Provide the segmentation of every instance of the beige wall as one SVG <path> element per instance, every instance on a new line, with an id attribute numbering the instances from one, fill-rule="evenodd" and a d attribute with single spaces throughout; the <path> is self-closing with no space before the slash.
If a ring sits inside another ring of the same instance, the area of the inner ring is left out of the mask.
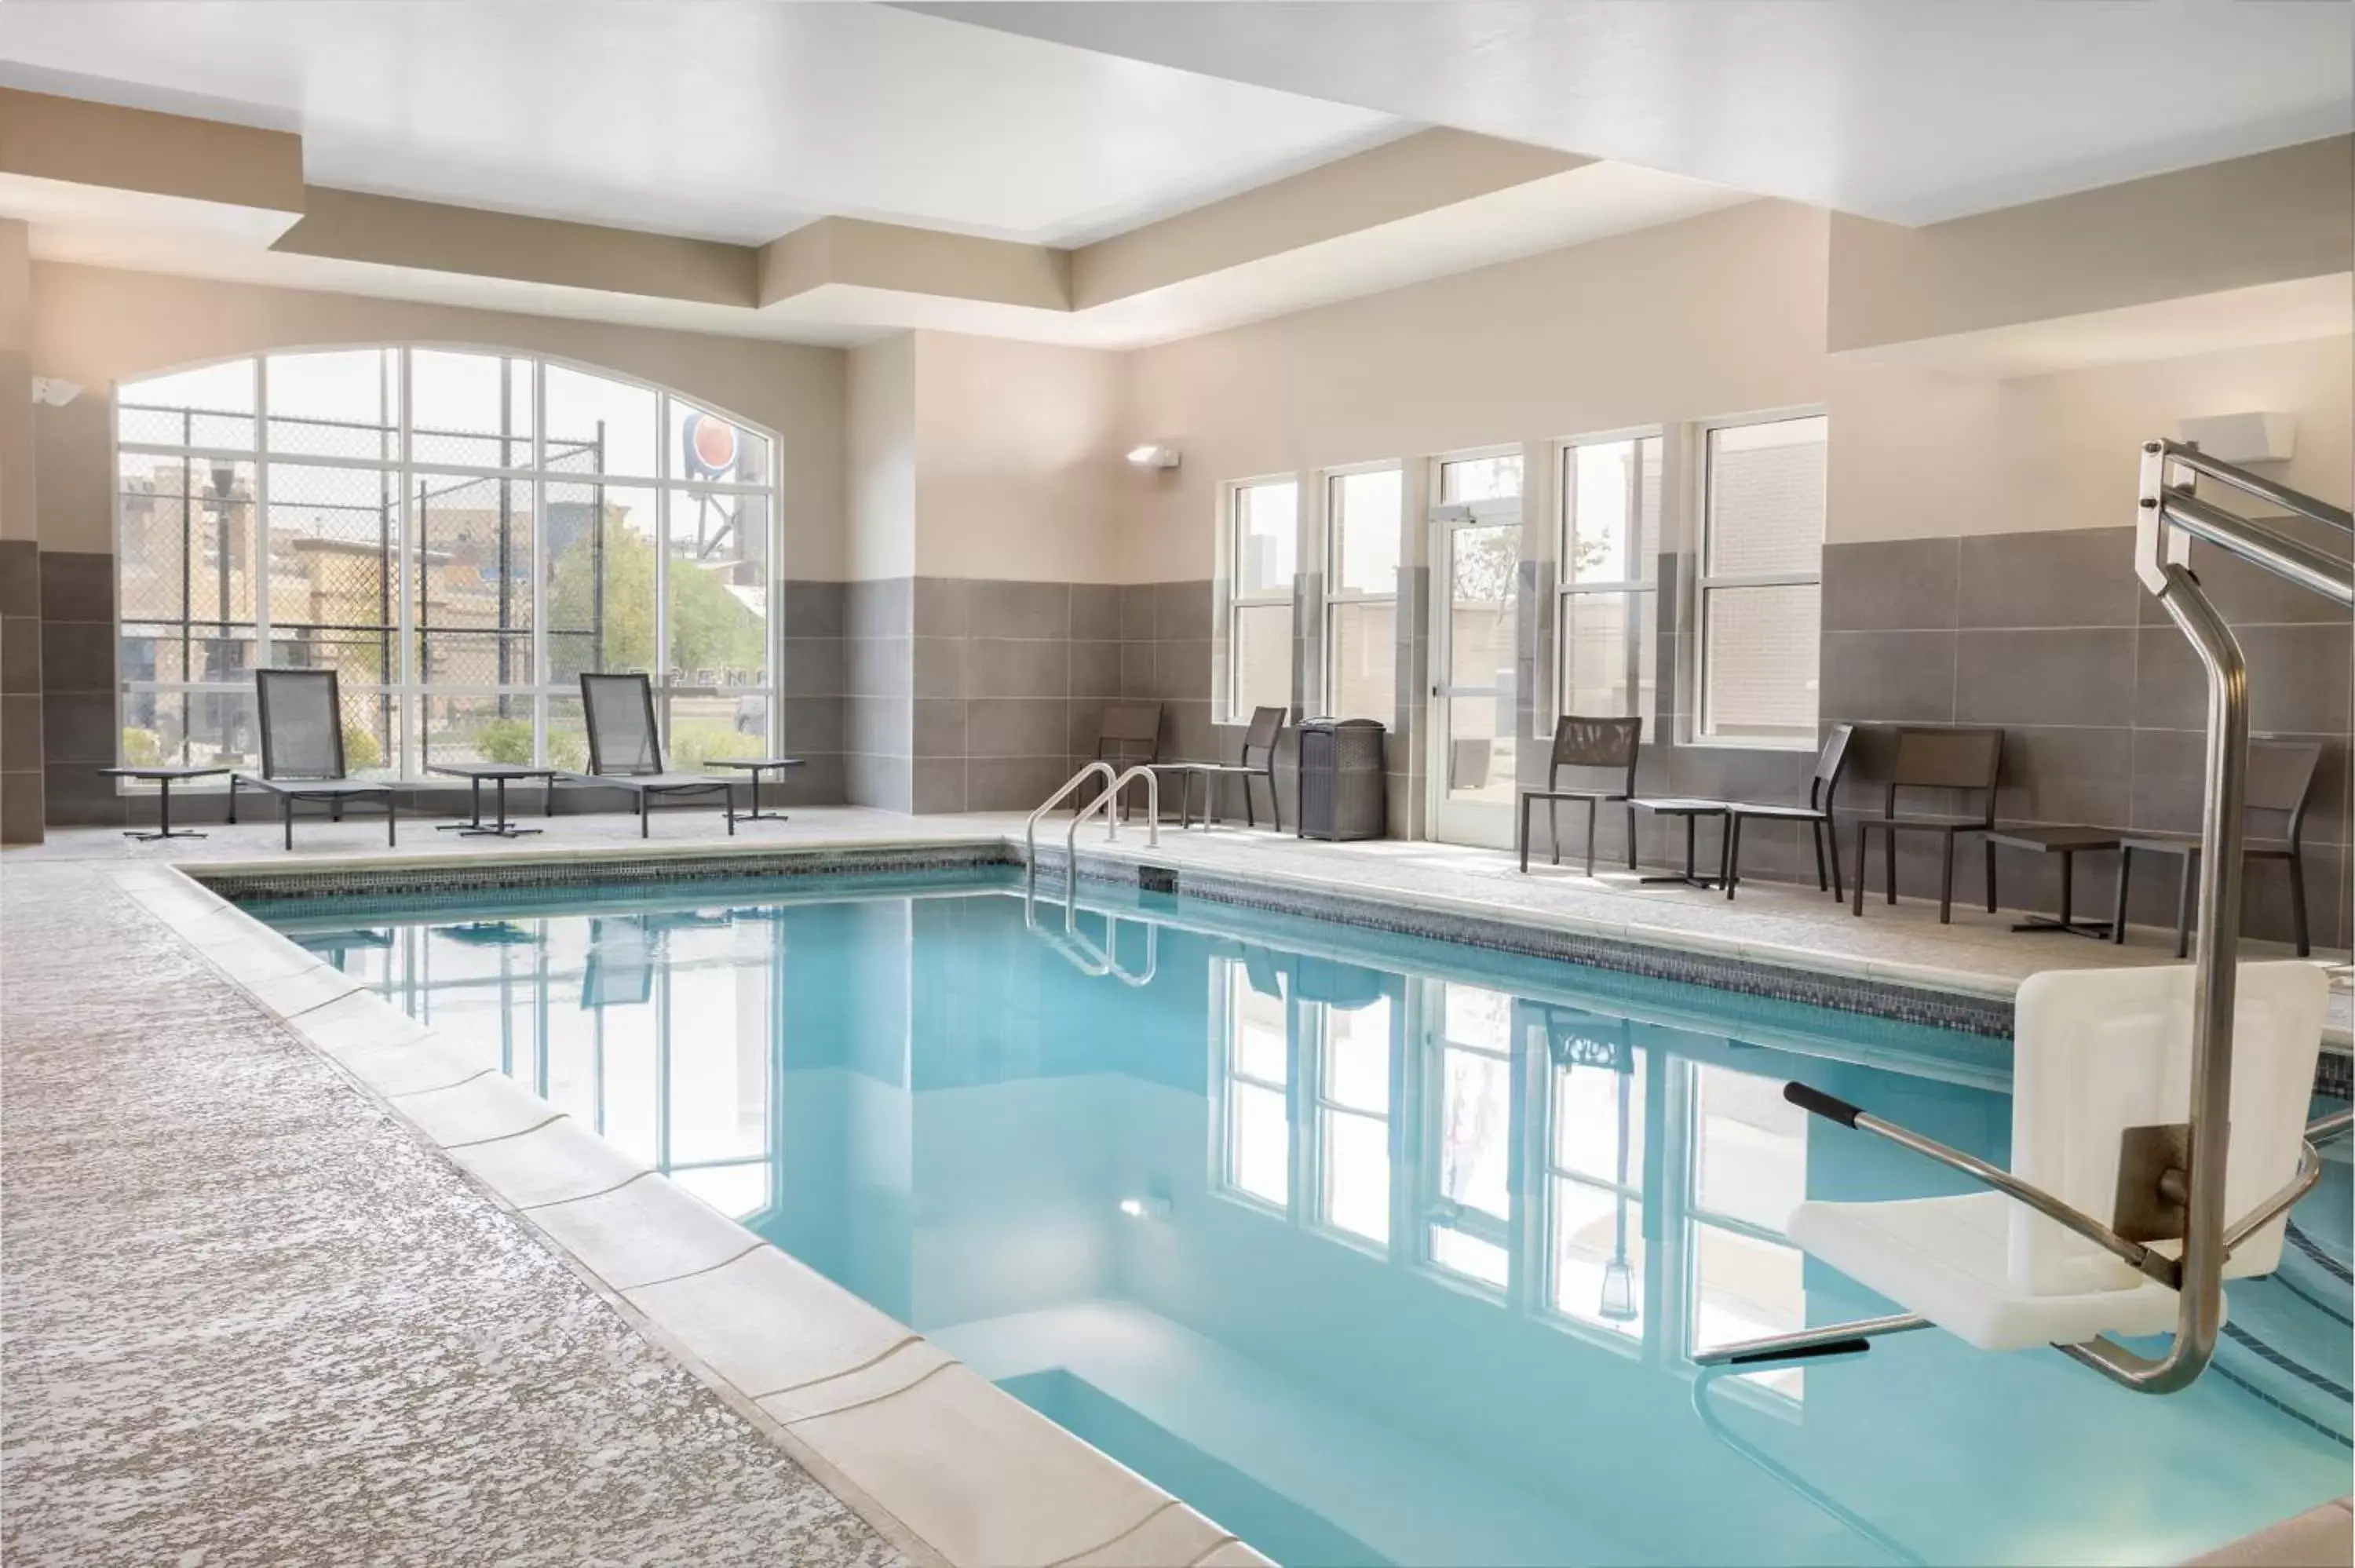
<path id="1" fill-rule="evenodd" d="M 847 530 L 844 575 L 847 580 L 876 580 L 913 575 L 916 569 L 915 345 L 913 334 L 902 334 L 850 350 L 847 371 Z"/>
<path id="2" fill-rule="evenodd" d="M 2355 138 L 2339 137 L 1915 228 L 1842 216 L 1831 220 L 1829 346 L 1837 350 L 1898 343 L 2345 271 L 2355 247 Z"/>
<path id="3" fill-rule="evenodd" d="M 38 534 L 35 500 L 32 428 L 28 232 L 25 222 L 0 219 L 0 539 L 37 539 Z"/>
<path id="4" fill-rule="evenodd" d="M 1185 459 L 1174 480 L 1134 484 L 1124 526 L 1124 576 L 1136 582 L 1211 577 L 1218 486 L 1224 480 L 1582 434 L 1821 402 L 1828 389 L 1823 311 L 1828 223 L 1822 212 L 1763 201 L 1681 222 L 1132 354 L 1126 429 L 1179 444 Z"/>
<path id="5" fill-rule="evenodd" d="M 112 549 L 110 390 L 113 383 L 173 367 L 279 348 L 409 341 L 462 344 L 543 353 L 673 387 L 779 434 L 783 573 L 797 577 L 839 579 L 847 567 L 843 467 L 845 354 L 837 350 L 476 310 L 38 262 L 31 267 L 33 371 L 83 384 L 84 395 L 64 409 L 39 408 L 35 422 L 41 543 L 51 551 L 104 551 Z"/>
<path id="6" fill-rule="evenodd" d="M 1121 428 L 1124 356 L 1106 352 L 924 332 L 914 334 L 917 522 L 915 569 L 923 576 L 1103 583 L 1126 580 L 1116 518 L 1128 470 L 1120 456 L 1129 444 Z"/>
<path id="7" fill-rule="evenodd" d="M 2291 412 L 2299 418 L 2295 457 L 2265 471 L 2291 486 L 2344 505 L 2350 492 L 2350 379 L 2355 379 L 2354 340 L 2342 336 L 2002 380 L 1945 376 L 1835 356 L 1830 370 L 1832 429 L 1827 537 L 1840 542 L 2124 526 L 2134 522 L 2138 446 L 2149 439 L 2176 437 L 2182 417 L 2251 411 Z"/>

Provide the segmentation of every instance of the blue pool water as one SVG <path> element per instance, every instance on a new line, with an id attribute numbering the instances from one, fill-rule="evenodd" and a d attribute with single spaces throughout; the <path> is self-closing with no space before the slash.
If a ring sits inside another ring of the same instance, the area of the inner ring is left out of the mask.
<path id="1" fill-rule="evenodd" d="M 1888 1308 L 1782 1241 L 1777 1227 L 1796 1201 L 1955 1191 L 1941 1170 L 1785 1106 L 1778 1086 L 1796 1076 L 2000 1163 L 2008 1152 L 2003 1042 L 1172 898 L 1145 896 L 1116 918 L 1042 905 L 1036 931 L 1001 873 L 923 879 L 436 898 L 407 906 L 293 901 L 253 911 L 744 1224 L 921 1331 L 1013 1393 L 1287 1563 L 2170 1563 L 2349 1489 L 2349 1193 L 2345 1165 L 2302 1207 L 2281 1274 L 2232 1287 L 2232 1327 L 2211 1375 L 2169 1399 L 2126 1393 L 2051 1352 L 1987 1356 L 1935 1331 L 1888 1340 L 1866 1357 L 1742 1377 L 1700 1374 L 1695 1348 Z"/>

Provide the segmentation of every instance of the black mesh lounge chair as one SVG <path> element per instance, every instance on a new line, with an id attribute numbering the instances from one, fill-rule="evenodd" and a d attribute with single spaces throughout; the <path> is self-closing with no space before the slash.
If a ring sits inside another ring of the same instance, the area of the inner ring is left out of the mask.
<path id="1" fill-rule="evenodd" d="M 1859 818 L 1852 914 L 1861 916 L 1870 845 L 1875 832 L 1883 838 L 1886 898 L 1891 905 L 1896 902 L 1896 845 L 1901 832 L 1936 832 L 1943 836 L 1940 922 L 1950 923 L 1956 835 L 1966 832 L 1985 834 L 1994 828 L 1996 788 L 2000 768 L 2002 729 L 1901 727 L 1895 733 L 1895 751 L 1886 786 L 1883 816 Z M 1977 815 L 1897 815 L 1899 790 L 1908 789 L 1932 789 L 1978 796 L 1982 807 Z M 1996 845 L 1983 837 L 1986 872 L 1986 906 L 1990 914 L 1997 910 Z"/>
<path id="2" fill-rule="evenodd" d="M 1732 900 L 1739 876 L 1742 826 L 1745 819 L 1806 822 L 1809 827 L 1817 861 L 1819 891 L 1829 890 L 1837 902 L 1845 900 L 1832 810 L 1838 785 L 1846 766 L 1854 726 L 1836 724 L 1829 732 L 1816 761 L 1806 804 L 1730 802 L 1724 864 L 1721 874 L 1727 898 Z"/>
<path id="3" fill-rule="evenodd" d="M 1584 874 L 1593 876 L 1595 826 L 1600 804 L 1633 801 L 1643 718 L 1562 716 L 1558 722 L 1550 757 L 1547 787 L 1519 790 L 1517 843 L 1520 870 L 1526 873 L 1532 806 L 1540 800 L 1548 803 L 1553 864 L 1560 865 L 1559 804 L 1564 800 L 1587 805 Z M 1627 803 L 1627 869 L 1637 869 L 1635 806 Z M 1576 770 L 1587 782 L 1563 787 L 1561 777 L 1565 768 Z"/>
<path id="4" fill-rule="evenodd" d="M 261 773 L 230 775 L 228 821 L 235 824 L 240 785 L 265 789 L 278 798 L 286 849 L 293 849 L 293 808 L 298 801 L 326 801 L 336 821 L 340 821 L 346 804 L 358 800 L 381 804 L 387 815 L 388 844 L 397 843 L 397 807 L 392 784 L 347 779 L 338 685 L 334 670 L 261 669 L 255 672 L 261 758 Z"/>
<path id="5" fill-rule="evenodd" d="M 2244 842 L 2243 862 L 2279 861 L 2287 871 L 2295 949 L 2299 957 L 2308 956 L 2310 948 L 2302 862 L 2302 827 L 2322 750 L 2320 743 L 2253 740 L 2249 744 L 2243 812 L 2249 836 Z M 2175 957 L 2187 957 L 2201 842 L 2194 835 L 2141 833 L 2121 836 L 2112 941 L 2124 943 L 2131 863 L 2137 853 L 2177 856 L 2180 859 Z M 2276 818 L 2283 819 L 2281 839 L 2268 836 Z"/>
<path id="6" fill-rule="evenodd" d="M 634 795 L 643 839 L 648 836 L 649 808 L 655 799 L 673 796 L 690 798 L 719 795 L 724 807 L 730 835 L 734 834 L 733 780 L 710 775 L 666 772 L 649 677 L 644 673 L 581 673 L 580 677 L 590 764 L 588 774 L 568 776 L 570 782 L 597 784 L 623 789 Z"/>
<path id="7" fill-rule="evenodd" d="M 1180 772 L 1190 794 L 1190 779 L 1199 779 L 1205 782 L 1205 821 L 1212 820 L 1218 780 L 1227 778 L 1241 779 L 1247 826 L 1256 827 L 1255 811 L 1251 787 L 1253 781 L 1264 782 L 1269 790 L 1273 828 L 1281 832 L 1281 805 L 1275 780 L 1274 762 L 1288 709 L 1279 705 L 1256 707 L 1247 726 L 1236 764 L 1194 762 L 1163 765 L 1156 772 Z M 1186 807 L 1181 797 L 1181 826 L 1186 821 Z"/>

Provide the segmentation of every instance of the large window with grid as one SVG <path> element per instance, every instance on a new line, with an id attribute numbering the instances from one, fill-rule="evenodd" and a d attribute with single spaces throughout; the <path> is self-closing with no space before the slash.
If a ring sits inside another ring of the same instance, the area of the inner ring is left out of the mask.
<path id="1" fill-rule="evenodd" d="M 1812 747 L 1817 740 L 1821 561 L 1825 514 L 1828 419 L 1820 414 L 1711 425 L 1704 429 L 1702 535 L 1698 585 L 1700 736 L 1704 739 L 1742 744 Z"/>
<path id="2" fill-rule="evenodd" d="M 1230 487 L 1227 560 L 1229 583 L 1226 715 L 1237 723 L 1247 721 L 1256 706 L 1291 707 L 1295 580 L 1299 513 L 1299 484 L 1294 479 L 1239 482 Z"/>
<path id="3" fill-rule="evenodd" d="M 1561 452 L 1557 695 L 1560 713 L 1594 716 L 1654 717 L 1657 659 L 1657 566 L 1663 440 L 1656 433 L 1573 440 Z"/>
<path id="4" fill-rule="evenodd" d="M 776 508 L 773 438 L 659 388 L 534 357 L 450 348 L 394 346 L 274 354 L 123 383 L 116 396 L 118 602 L 123 759 L 252 766 L 258 759 L 251 672 L 260 665 L 337 671 L 348 768 L 360 775 L 418 778 L 438 762 L 482 760 L 585 765 L 578 673 L 643 670 L 653 675 L 676 767 L 764 751 L 773 706 L 773 592 Z"/>
<path id="5" fill-rule="evenodd" d="M 1326 650 L 1326 711 L 1336 717 L 1377 719 L 1390 726 L 1396 712 L 1398 584 L 1402 544 L 1403 474 L 1399 467 L 1330 474 L 1327 479 Z"/>

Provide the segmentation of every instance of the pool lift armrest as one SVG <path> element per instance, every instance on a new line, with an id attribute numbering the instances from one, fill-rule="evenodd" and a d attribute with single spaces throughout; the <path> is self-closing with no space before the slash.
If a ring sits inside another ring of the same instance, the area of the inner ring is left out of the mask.
<path id="1" fill-rule="evenodd" d="M 2182 1263 L 2143 1242 L 2180 1238 L 2187 1184 L 2181 1167 L 2152 1160 L 2151 1151 L 2168 1147 L 2164 1141 L 2129 1139 L 2122 1157 L 2121 1212 L 2116 1224 L 2138 1232 L 2139 1241 L 1987 1162 L 1872 1115 L 1851 1103 L 1801 1083 L 1788 1082 L 1782 1091 L 1785 1101 L 1839 1125 L 1891 1141 L 1948 1167 L 2037 1211 L 2110 1252 L 2153 1280 L 2171 1289 L 2182 1289 Z M 1873 1339 L 1934 1325 L 1925 1317 L 1903 1314 L 1846 1322 L 1740 1342 L 1698 1353 L 1693 1360 L 1701 1366 L 1753 1366 L 1865 1351 Z M 2319 1181 L 2322 1162 L 2316 1145 L 2355 1126 L 2355 1111 L 2342 1111 L 2317 1119 L 2307 1126 L 2297 1171 L 2290 1181 L 2223 1232 L 2220 1266 L 2240 1245 L 2282 1215 Z M 2073 1354 L 2081 1347 L 2055 1347 Z"/>

